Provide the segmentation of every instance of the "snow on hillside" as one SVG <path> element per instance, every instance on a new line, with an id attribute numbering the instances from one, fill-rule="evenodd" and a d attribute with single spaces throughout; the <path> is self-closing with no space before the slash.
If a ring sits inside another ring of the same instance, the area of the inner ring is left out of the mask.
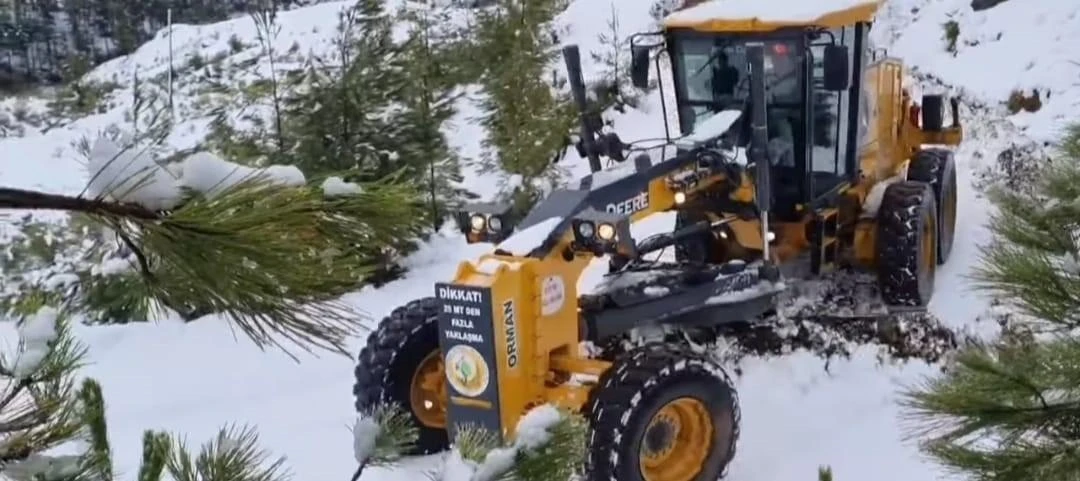
<path id="1" fill-rule="evenodd" d="M 948 83 L 963 87 L 965 91 L 988 103 L 1003 104 L 1014 89 L 1029 93 L 1038 89 L 1044 105 L 1036 114 L 1022 112 L 1008 119 L 1038 141 L 1053 140 L 1065 123 L 1076 120 L 1075 111 L 1080 105 L 1080 68 L 1075 46 L 1080 44 L 1080 10 L 1075 3 L 1052 0 L 1008 1 L 988 10 L 976 12 L 970 8 L 970 0 L 889 0 L 890 27 L 896 26 L 886 40 L 891 54 L 899 56 Z M 941 51 L 945 43 L 942 24 L 950 20 L 958 23 L 957 55 L 950 55 Z"/>
<path id="2" fill-rule="evenodd" d="M 107 401 L 111 438 L 122 480 L 134 478 L 143 429 L 164 429 L 186 433 L 192 443 L 208 438 L 226 422 L 257 424 L 266 448 L 286 456 L 298 480 L 344 479 L 354 470 L 348 426 L 352 420 L 352 359 L 302 356 L 300 364 L 277 352 L 262 352 L 243 339 L 235 339 L 226 323 L 205 319 L 188 325 L 166 321 L 155 324 L 77 328 L 77 333 L 89 346 L 91 364 L 84 371 L 102 382 Z M 1050 92 L 1041 111 L 1004 118 L 1004 109 L 965 109 L 969 137 L 958 156 L 961 185 L 958 237 L 951 261 L 940 270 L 932 311 L 953 325 L 971 327 L 987 308 L 987 301 L 969 290 L 964 277 L 977 258 L 977 244 L 985 240 L 986 204 L 969 185 L 974 174 L 1022 134 L 1047 140 L 1080 100 L 1077 68 L 1064 49 L 1080 40 L 1079 6 L 1058 0 L 1012 0 L 985 12 L 971 13 L 967 0 L 892 0 L 874 33 L 880 45 L 987 105 L 998 105 L 1015 88 L 1039 88 Z M 821 361 L 804 355 L 747 362 L 739 386 L 744 412 L 742 440 L 729 479 L 741 481 L 790 481 L 812 479 L 819 464 L 831 464 L 838 479 L 904 480 L 944 478 L 903 439 L 893 397 L 897 387 L 934 371 L 929 365 L 879 366 L 869 348 L 850 361 L 834 361 L 826 374 Z M 167 40 L 160 36 L 131 55 L 99 67 L 90 77 L 120 82 L 108 110 L 42 133 L 0 140 L 0 175 L 5 185 L 69 193 L 80 192 L 86 180 L 71 143 L 123 121 L 134 71 L 146 79 L 163 71 Z M 376 319 L 411 299 L 431 295 L 433 282 L 451 278 L 459 262 L 484 253 L 489 246 L 467 244 L 448 231 L 409 259 L 411 271 L 405 278 L 378 290 L 370 289 L 350 295 L 349 300 Z M 227 41 L 234 33 L 250 46 L 227 62 L 240 63 L 257 48 L 250 19 L 238 19 L 208 26 L 176 27 L 173 53 L 178 59 L 197 51 L 207 57 L 231 51 Z M 306 51 L 326 48 L 341 1 L 281 13 L 278 47 Z M 575 0 L 560 20 L 570 28 L 562 39 L 581 43 L 586 51 L 596 46 L 595 36 L 611 13 L 611 1 Z M 657 95 L 648 96 L 642 109 L 616 119 L 615 128 L 625 140 L 663 135 Z M 649 0 L 616 0 L 623 30 L 628 33 L 649 27 Z M 413 460 L 394 470 L 369 470 L 364 481 L 412 481 L 437 462 L 431 458 Z M 170 140 L 174 148 L 191 147 L 205 132 L 205 122 L 194 107 Z M 454 142 L 468 155 L 475 155 L 481 133 L 464 112 L 454 124 Z M 959 22 L 961 40 L 956 58 L 944 51 L 942 24 L 951 18 Z M 635 235 L 671 227 L 671 216 L 658 216 L 635 227 Z M 178 95 L 184 105 L 195 105 L 198 93 L 186 90 Z M 569 158 L 562 165 L 583 174 L 587 168 Z M 596 284 L 598 269 L 585 276 L 581 288 Z"/>
<path id="3" fill-rule="evenodd" d="M 143 98 L 150 99 L 159 108 L 166 104 L 168 96 L 166 85 L 170 48 L 165 29 L 131 55 L 111 60 L 90 72 L 84 79 L 91 84 L 110 85 L 94 114 L 72 120 L 64 119 L 60 125 L 41 129 L 27 129 L 22 137 L 3 138 L 4 161 L 0 163 L 0 177 L 7 186 L 30 188 L 56 193 L 80 193 L 86 181 L 85 156 L 76 148 L 81 139 L 94 139 L 112 125 L 132 131 L 131 120 L 137 81 Z M 211 108 L 223 108 L 234 114 L 234 123 L 242 125 L 239 116 L 241 108 L 214 97 L 210 86 L 219 82 L 239 89 L 266 75 L 265 62 L 257 62 L 261 52 L 253 20 L 248 16 L 206 26 L 175 25 L 173 29 L 172 60 L 175 71 L 176 126 L 164 147 L 165 153 L 194 147 L 207 136 Z M 332 2 L 281 13 L 278 22 L 281 28 L 273 43 L 275 51 L 284 56 L 295 44 L 301 48 L 289 58 L 298 62 L 303 60 L 302 54 L 328 52 L 334 36 L 338 10 L 351 2 Z M 45 114 L 44 101 L 17 96 L 0 102 L 0 108 L 32 110 L 37 115 Z M 150 112 L 143 112 L 139 129 L 143 129 Z M 283 60 L 278 69 L 294 66 Z M 194 68 L 198 63 L 195 58 L 201 59 L 204 68 Z M 39 213 L 37 217 L 48 218 L 53 215 Z"/>

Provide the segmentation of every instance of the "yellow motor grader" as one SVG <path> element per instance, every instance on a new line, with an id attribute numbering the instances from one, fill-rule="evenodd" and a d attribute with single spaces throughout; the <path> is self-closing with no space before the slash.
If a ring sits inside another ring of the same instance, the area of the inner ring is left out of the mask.
<path id="1" fill-rule="evenodd" d="M 446 450 L 459 426 L 472 425 L 512 438 L 518 419 L 533 406 L 550 403 L 583 415 L 590 423 L 586 481 L 713 481 L 722 475 L 734 455 L 740 419 L 735 387 L 722 366 L 711 356 L 671 340 L 648 341 L 612 356 L 591 356 L 582 345 L 599 345 L 632 331 L 679 330 L 752 321 L 776 308 L 777 299 L 790 280 L 820 276 L 837 267 L 876 275 L 880 298 L 893 309 L 924 309 L 932 296 L 936 266 L 947 261 L 953 241 L 957 180 L 951 147 L 962 140 L 956 101 L 950 102 L 952 123 L 946 127 L 944 97 L 926 94 L 917 104 L 903 85 L 903 64 L 874 50 L 867 37 L 880 1 L 851 0 L 845 8 L 808 15 L 810 5 L 788 18 L 759 0 L 706 1 L 667 17 L 663 31 L 633 37 L 631 74 L 635 87 L 647 88 L 651 66 L 670 62 L 680 135 L 669 136 L 668 155 L 654 155 L 601 131 L 596 118 L 583 113 L 578 150 L 594 170 L 577 188 L 554 191 L 516 223 L 505 205 L 473 205 L 458 221 L 470 241 L 497 244 L 491 253 L 460 265 L 453 280 L 435 285 L 434 296 L 406 303 L 383 320 L 360 353 L 354 391 L 358 410 L 393 402 L 408 411 L 421 432 L 415 454 Z M 677 211 L 674 231 L 637 242 L 631 235 L 630 224 L 653 213 Z M 578 292 L 578 278 L 591 261 L 606 255 L 611 270 L 595 293 Z M 563 49 L 575 99 L 585 113 L 586 94 L 576 45 Z M 601 158 L 630 163 L 621 177 L 601 170 Z M 672 246 L 675 262 L 645 261 L 645 255 Z"/>

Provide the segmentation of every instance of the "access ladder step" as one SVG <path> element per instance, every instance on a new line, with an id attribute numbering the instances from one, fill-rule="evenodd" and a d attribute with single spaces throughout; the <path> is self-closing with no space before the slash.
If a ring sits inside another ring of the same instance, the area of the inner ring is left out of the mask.
<path id="1" fill-rule="evenodd" d="M 811 259 L 811 272 L 816 275 L 832 270 L 838 257 L 839 245 L 837 234 L 839 230 L 839 211 L 835 208 L 827 208 L 816 212 L 810 241 L 812 250 Z"/>

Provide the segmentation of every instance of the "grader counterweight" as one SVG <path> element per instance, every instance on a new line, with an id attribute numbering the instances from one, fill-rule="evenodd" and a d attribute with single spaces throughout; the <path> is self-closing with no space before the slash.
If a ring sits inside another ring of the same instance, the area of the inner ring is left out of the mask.
<path id="1" fill-rule="evenodd" d="M 774 313 L 792 285 L 839 271 L 860 271 L 876 277 L 877 296 L 893 310 L 924 310 L 931 297 L 936 266 L 945 262 L 951 249 L 956 210 L 956 175 L 951 152 L 942 146 L 957 145 L 962 137 L 957 104 L 952 102 L 952 125 L 944 126 L 944 99 L 928 94 L 918 106 L 904 87 L 901 62 L 876 53 L 867 36 L 880 1 L 836 0 L 831 10 L 816 10 L 808 3 L 795 13 L 755 12 L 768 4 L 757 0 L 710 0 L 667 17 L 663 32 L 635 36 L 632 48 L 634 85 L 646 88 L 651 61 L 665 54 L 672 68 L 679 134 L 666 143 L 675 154 L 656 160 L 638 147 L 599 131 L 596 119 L 583 114 L 578 149 L 595 171 L 575 188 L 554 191 L 515 224 L 506 205 L 489 204 L 461 213 L 458 224 L 471 242 L 497 242 L 492 253 L 460 265 L 453 281 L 437 285 L 434 297 L 411 302 L 386 317 L 360 353 L 355 390 L 358 410 L 390 401 L 409 410 L 421 434 L 416 453 L 445 450 L 457 429 L 470 424 L 513 439 L 517 420 L 531 408 L 547 402 L 586 416 L 590 427 L 587 481 L 711 481 L 721 476 L 734 454 L 739 428 L 738 402 L 732 381 L 717 359 L 686 344 L 704 332 L 722 336 L 728 326 L 754 324 Z M 637 242 L 629 225 L 654 213 L 676 211 L 675 229 Z M 577 46 L 563 49 L 573 92 L 582 112 L 588 111 Z M 600 256 L 608 259 L 610 271 L 596 291 L 579 293 L 578 280 L 585 268 Z M 638 345 L 592 356 L 582 344 L 616 346 L 626 337 L 645 339 Z M 604 158 L 619 163 L 633 160 L 621 178 L 599 170 Z M 648 261 L 647 254 L 674 247 L 676 262 Z"/>

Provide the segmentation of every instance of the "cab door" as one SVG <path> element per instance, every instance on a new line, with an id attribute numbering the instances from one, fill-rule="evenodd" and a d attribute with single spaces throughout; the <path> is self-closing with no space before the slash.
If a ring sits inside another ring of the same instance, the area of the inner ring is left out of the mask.
<path id="1" fill-rule="evenodd" d="M 807 122 L 809 130 L 808 147 L 807 178 L 811 200 L 816 200 L 835 192 L 854 175 L 848 156 L 853 124 L 849 121 L 850 91 L 832 92 L 824 90 L 824 71 L 823 60 L 825 47 L 835 42 L 847 46 L 849 51 L 849 65 L 856 66 L 856 28 L 852 26 L 829 30 L 810 42 L 810 78 L 807 105 Z"/>

